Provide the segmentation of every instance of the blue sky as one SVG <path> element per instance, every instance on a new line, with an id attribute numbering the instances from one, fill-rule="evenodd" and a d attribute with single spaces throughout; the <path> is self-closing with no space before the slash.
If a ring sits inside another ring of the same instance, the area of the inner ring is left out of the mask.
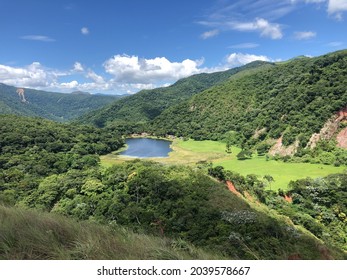
<path id="1" fill-rule="evenodd" d="M 239 66 L 254 60 L 281 61 L 300 55 L 316 56 L 341 49 L 347 48 L 347 0 L 189 0 L 91 0 L 61 1 L 31 0 L 0 0 L 1 15 L 0 20 L 0 82 L 20 87 L 28 87 L 53 91 L 70 92 L 77 90 L 114 94 L 134 93 L 140 90 L 168 85 L 183 77 L 203 72 L 219 71 Z"/>

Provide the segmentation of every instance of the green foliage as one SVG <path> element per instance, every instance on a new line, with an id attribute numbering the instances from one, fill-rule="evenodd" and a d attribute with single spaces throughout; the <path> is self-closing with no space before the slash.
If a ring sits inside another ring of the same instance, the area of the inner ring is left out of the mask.
<path id="1" fill-rule="evenodd" d="M 241 150 L 237 155 L 237 159 L 239 160 L 243 160 L 248 159 L 252 156 L 252 152 L 249 150 Z"/>
<path id="2" fill-rule="evenodd" d="M 287 63 L 264 67 L 260 67 L 252 71 L 244 71 L 222 83 L 208 89 L 196 95 L 189 99 L 167 109 L 153 121 L 151 130 L 159 135 L 172 134 L 179 136 L 190 137 L 197 140 L 210 139 L 210 140 L 223 139 L 228 131 L 233 131 L 242 136 L 245 140 L 238 144 L 242 147 L 252 147 L 259 142 L 271 138 L 279 138 L 283 133 L 283 143 L 288 146 L 300 137 L 300 144 L 303 148 L 313 133 L 319 132 L 325 122 L 335 113 L 347 105 L 347 82 L 345 78 L 347 74 L 347 51 L 340 51 L 319 57 L 294 60 Z M 256 135 L 258 131 L 262 131 L 261 135 Z"/>
<path id="3" fill-rule="evenodd" d="M 79 220 L 89 220 L 107 224 L 116 224 L 128 227 L 139 233 L 146 233 L 178 239 L 212 251 L 218 251 L 227 258 L 255 259 L 286 259 L 294 252 L 306 259 L 319 259 L 323 257 L 319 253 L 317 240 L 299 231 L 285 221 L 269 216 L 264 212 L 252 208 L 244 201 L 227 190 L 224 184 L 219 183 L 205 175 L 201 169 L 194 169 L 182 166 L 166 166 L 156 163 L 137 160 L 117 165 L 100 172 L 95 169 L 83 170 L 75 169 L 63 174 L 50 176 L 43 180 L 37 188 L 22 193 L 16 197 L 16 204 L 41 209 L 73 217 Z M 242 184 L 255 193 L 261 198 L 264 184 L 253 175 L 245 178 L 240 177 Z M 223 173 L 226 178 L 230 178 L 230 174 L 224 172 L 223 168 L 210 168 L 209 173 L 218 176 Z M 333 253 L 335 257 L 340 258 L 338 250 Z"/>
<path id="4" fill-rule="evenodd" d="M 93 127 L 57 124 L 53 122 L 37 118 L 28 118 L 3 115 L 0 120 L 0 190 L 17 191 L 16 196 L 21 195 L 22 192 L 26 194 L 32 190 L 37 188 L 37 192 L 35 197 L 27 196 L 27 201 L 31 199 L 43 209 L 49 209 L 59 198 L 59 187 L 57 184 L 60 174 L 73 170 L 87 170 L 91 168 L 97 168 L 99 163 L 99 159 L 98 155 L 109 153 L 120 148 L 125 143 L 117 133 L 110 130 L 102 129 L 97 129 Z M 8 192 L 5 194 L 8 202 L 13 201 Z"/>
<path id="5" fill-rule="evenodd" d="M 294 222 L 303 226 L 314 234 L 328 243 L 341 248 L 347 250 L 346 242 L 347 240 L 347 220 L 346 216 L 347 210 L 347 174 L 333 174 L 321 179 L 310 179 L 298 180 L 290 183 L 290 190 L 286 193 L 292 197 L 293 201 L 293 205 L 274 205 L 275 208 L 282 213 L 292 218 Z"/>
<path id="6" fill-rule="evenodd" d="M 137 234 L 125 228 L 116 225 L 106 226 L 101 225 L 91 222 L 81 222 L 54 214 L 21 209 L 4 207 L 0 205 L 0 219 L 1 223 L 0 232 L 0 260 L 22 260 L 29 259 L 40 260 L 44 259 L 71 260 L 130 259 L 138 260 L 167 259 L 173 259 L 177 260 L 188 259 L 224 259 L 221 255 L 206 252 L 180 239 L 160 238 L 143 234 Z"/>
<path id="7" fill-rule="evenodd" d="M 30 89 L 25 89 L 25 97 L 28 102 L 22 102 L 17 93 L 17 88 L 0 83 L 0 114 L 12 114 L 24 116 L 41 117 L 55 121 L 64 122 L 74 119 L 92 110 L 95 110 L 104 106 L 123 96 L 98 95 L 94 95 L 86 93 L 69 93 L 69 94 L 50 92 L 41 91 Z"/>
<path id="8" fill-rule="evenodd" d="M 290 184 L 290 190 L 285 193 L 281 189 L 277 193 L 270 191 L 265 191 L 264 187 L 264 183 L 271 184 L 274 180 L 271 175 L 265 175 L 263 178 L 266 182 L 259 180 L 257 176 L 253 175 L 248 175 L 244 177 L 237 173 L 226 170 L 219 166 L 212 169 L 220 171 L 217 173 L 210 172 L 210 175 L 215 176 L 218 180 L 221 176 L 226 180 L 231 181 L 237 190 L 241 193 L 251 194 L 269 207 L 290 218 L 296 224 L 302 226 L 331 246 L 340 248 L 346 252 L 347 230 L 347 174 L 336 174 L 330 175 L 324 178 L 314 179 L 307 178 L 302 180 L 292 181 Z M 285 202 L 283 198 L 285 195 L 291 197 L 293 203 Z"/>
<path id="9" fill-rule="evenodd" d="M 126 121 L 135 124 L 135 128 L 132 132 L 142 132 L 148 130 L 148 127 L 142 127 L 142 130 L 137 128 L 136 124 L 149 121 L 160 115 L 164 110 L 185 100 L 217 84 L 219 84 L 241 71 L 258 67 L 270 63 L 257 61 L 241 67 L 232 69 L 226 71 L 207 74 L 205 73 L 194 75 L 190 77 L 179 80 L 174 84 L 168 87 L 140 91 L 136 94 L 129 96 L 117 101 L 112 104 L 94 112 L 89 113 L 83 116 L 79 120 L 80 123 L 91 124 L 101 127 L 107 125 L 114 125 Z M 172 134 L 171 130 L 165 133 Z M 199 126 L 197 123 L 193 126 Z M 191 110 L 195 110 L 192 106 Z"/>

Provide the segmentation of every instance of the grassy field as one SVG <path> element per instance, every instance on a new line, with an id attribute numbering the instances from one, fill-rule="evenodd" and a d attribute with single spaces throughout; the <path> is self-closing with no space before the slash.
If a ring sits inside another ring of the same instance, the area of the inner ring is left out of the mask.
<path id="1" fill-rule="evenodd" d="M 343 172 L 347 168 L 343 167 L 337 167 L 320 164 L 298 163 L 284 163 L 286 162 L 272 160 L 266 161 L 265 157 L 257 157 L 257 156 L 251 159 L 239 161 L 234 159 L 218 161 L 213 164 L 223 166 L 225 169 L 237 172 L 243 175 L 252 174 L 258 175 L 262 177 L 267 174 L 273 176 L 274 181 L 271 185 L 271 190 L 276 190 L 280 188 L 286 189 L 290 181 L 309 177 L 314 178 L 323 177 L 335 173 Z"/>
<path id="2" fill-rule="evenodd" d="M 236 156 L 241 149 L 233 146 L 230 154 L 225 152 L 225 144 L 217 141 L 196 141 L 192 140 L 184 141 L 176 139 L 172 144 L 173 151 L 170 153 L 168 158 L 152 158 L 152 160 L 169 164 L 183 164 L 194 165 L 200 161 L 211 161 L 215 166 L 220 165 L 226 169 L 237 172 L 243 175 L 252 174 L 258 175 L 260 178 L 266 175 L 271 175 L 274 179 L 270 186 L 272 190 L 276 190 L 280 188 L 286 189 L 290 181 L 309 177 L 314 178 L 323 177 L 335 173 L 343 172 L 347 167 L 337 167 L 320 164 L 298 163 L 287 163 L 280 161 L 268 160 L 263 156 L 254 156 L 250 159 L 244 160 L 237 160 Z M 101 162 L 103 166 L 109 166 L 115 163 L 134 159 L 132 158 L 122 157 L 114 154 L 110 154 L 101 157 Z"/>

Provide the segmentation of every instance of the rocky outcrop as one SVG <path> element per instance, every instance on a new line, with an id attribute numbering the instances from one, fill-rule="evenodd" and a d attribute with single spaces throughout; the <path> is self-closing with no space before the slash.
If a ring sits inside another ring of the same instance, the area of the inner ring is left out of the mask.
<path id="1" fill-rule="evenodd" d="M 256 139 L 260 138 L 258 137 L 260 136 L 265 133 L 266 133 L 267 129 L 265 126 L 264 128 L 258 129 L 254 132 L 253 138 Z"/>
<path id="2" fill-rule="evenodd" d="M 319 140 L 327 140 L 327 141 L 331 140 L 338 131 L 340 126 L 340 123 L 346 120 L 347 120 L 347 107 L 345 107 L 345 108 L 336 113 L 335 115 L 326 122 L 322 128 L 319 133 L 314 133 L 311 137 L 307 145 L 308 148 L 315 148 Z M 345 148 L 347 148 L 347 132 L 344 128 L 337 136 L 336 139 L 338 143 L 338 146 Z"/>
<path id="3" fill-rule="evenodd" d="M 338 134 L 336 138 L 337 142 L 337 146 L 343 148 L 347 149 L 347 127 L 343 129 L 338 133 Z"/>
<path id="4" fill-rule="evenodd" d="M 270 149 L 268 153 L 273 156 L 277 155 L 282 156 L 291 156 L 295 154 L 299 146 L 299 142 L 297 139 L 292 145 L 286 146 L 284 146 L 282 142 L 283 137 L 282 135 Z"/>

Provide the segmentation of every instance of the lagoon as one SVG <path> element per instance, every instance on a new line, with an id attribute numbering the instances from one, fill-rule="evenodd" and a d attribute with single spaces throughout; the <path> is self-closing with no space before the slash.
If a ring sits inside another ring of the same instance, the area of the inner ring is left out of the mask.
<path id="1" fill-rule="evenodd" d="M 125 151 L 123 151 L 118 155 L 138 158 L 167 157 L 172 150 L 170 146 L 172 142 L 167 140 L 156 139 L 146 138 L 129 138 L 125 140 L 128 147 Z"/>

